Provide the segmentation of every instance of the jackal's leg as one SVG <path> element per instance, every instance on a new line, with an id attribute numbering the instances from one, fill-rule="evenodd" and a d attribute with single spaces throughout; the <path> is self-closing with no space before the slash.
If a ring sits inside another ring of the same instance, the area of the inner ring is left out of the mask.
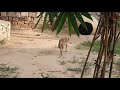
<path id="1" fill-rule="evenodd" d="M 60 49 L 60 58 L 62 55 L 62 51 L 64 50 Z"/>
<path id="2" fill-rule="evenodd" d="M 67 46 L 66 44 L 65 52 L 67 52 Z"/>

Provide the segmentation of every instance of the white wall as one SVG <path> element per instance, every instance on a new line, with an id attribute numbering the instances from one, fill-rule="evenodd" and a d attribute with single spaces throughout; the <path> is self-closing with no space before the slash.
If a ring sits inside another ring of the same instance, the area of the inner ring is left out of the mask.
<path id="1" fill-rule="evenodd" d="M 0 20 L 0 41 L 5 39 L 8 40 L 10 39 L 10 36 L 11 24 L 9 21 Z"/>

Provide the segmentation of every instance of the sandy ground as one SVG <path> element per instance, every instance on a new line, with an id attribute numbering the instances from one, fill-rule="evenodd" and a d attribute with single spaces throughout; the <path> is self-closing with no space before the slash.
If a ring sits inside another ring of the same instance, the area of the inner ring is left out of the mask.
<path id="1" fill-rule="evenodd" d="M 42 34 L 41 35 L 40 31 L 24 30 L 11 30 L 11 39 L 4 45 L 0 47 L 0 63 L 6 63 L 4 64 L 14 65 L 18 67 L 19 67 L 19 71 L 20 73 L 18 77 L 19 78 L 39 78 L 43 77 L 41 75 L 48 77 L 65 78 L 69 78 L 73 77 L 74 78 L 79 78 L 81 73 L 75 74 L 69 71 L 67 71 L 68 66 L 71 67 L 70 64 L 62 65 L 60 65 L 60 62 L 63 61 L 73 61 L 73 58 L 77 58 L 80 61 L 85 60 L 86 56 L 87 56 L 88 50 L 79 50 L 75 48 L 76 45 L 84 41 L 88 40 L 92 40 L 93 35 L 87 36 L 83 36 L 77 37 L 76 35 L 72 35 L 72 36 L 68 45 L 68 51 L 63 53 L 63 55 L 60 59 L 59 56 L 59 50 L 57 46 L 58 44 L 58 42 L 61 37 L 65 37 L 69 35 L 65 34 L 59 34 L 57 37 L 55 33 L 49 32 L 47 30 Z M 90 58 L 91 61 L 94 61 L 94 58 L 97 56 L 94 52 Z M 90 75 L 87 75 L 87 77 L 90 77 Z"/>

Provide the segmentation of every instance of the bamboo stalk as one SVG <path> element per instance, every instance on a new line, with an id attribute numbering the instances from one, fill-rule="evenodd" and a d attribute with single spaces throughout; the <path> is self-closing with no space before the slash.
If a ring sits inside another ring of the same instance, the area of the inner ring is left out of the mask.
<path id="1" fill-rule="evenodd" d="M 104 47 L 102 42 L 103 42 L 104 31 L 105 31 L 103 27 L 102 31 L 101 36 L 100 48 L 99 53 L 98 55 L 96 64 L 94 72 L 93 78 L 97 78 L 98 77 L 98 73 L 101 65 L 99 64 L 101 64 L 101 60 L 103 55 Z M 98 67 L 97 68 L 97 66 L 98 66 Z"/>
<path id="2" fill-rule="evenodd" d="M 105 31 L 105 39 L 103 43 L 104 45 L 105 43 L 104 47 L 105 46 L 104 59 L 104 61 L 101 73 L 101 78 L 105 78 L 105 73 L 107 60 L 107 56 L 108 46 L 107 48 L 108 44 L 108 28 L 109 30 L 108 25 L 108 19 L 109 19 L 107 15 L 109 14 L 104 13 L 106 14 L 105 18 L 106 22 L 105 28 L 106 26 Z"/>
<path id="3" fill-rule="evenodd" d="M 109 78 L 111 78 L 112 71 L 113 63 L 114 56 L 114 52 L 116 41 L 116 34 L 117 26 L 117 22 L 115 25 L 115 29 L 114 32 L 115 30 L 114 35 L 114 39 L 112 52 L 112 59 L 110 67 Z"/>
<path id="4" fill-rule="evenodd" d="M 101 18 L 100 18 L 97 28 L 92 41 L 88 54 L 86 60 L 81 74 L 81 79 L 83 76 L 84 72 L 88 59 L 90 55 L 91 49 L 92 51 L 92 46 L 93 46 L 96 39 L 96 36 L 98 31 L 99 25 L 101 21 Z"/>
<path id="5" fill-rule="evenodd" d="M 83 76 L 84 72 L 88 59 L 90 55 L 91 50 L 96 39 L 97 40 L 100 35 L 101 36 L 100 48 L 99 51 L 96 62 L 95 63 L 95 67 L 93 75 L 93 78 L 98 78 L 99 75 L 99 73 L 101 78 L 105 78 L 106 68 L 107 62 L 109 66 L 109 60 L 111 60 L 111 61 L 110 64 L 109 78 L 111 78 L 113 64 L 114 54 L 114 49 L 119 37 L 120 33 L 119 31 L 117 35 L 116 32 L 117 34 L 117 24 L 116 22 L 114 27 L 114 21 L 108 21 L 110 20 L 114 20 L 117 18 L 115 17 L 114 19 L 115 12 L 101 12 L 101 17 L 98 24 L 97 29 L 94 36 L 89 50 L 84 66 L 81 74 L 81 79 Z M 101 34 L 98 36 L 97 37 L 98 28 L 102 31 Z M 103 64 L 102 67 L 101 67 L 102 57 L 104 56 Z M 111 58 L 111 54 L 112 56 L 112 60 Z M 101 71 L 100 66 L 102 69 Z M 112 49 L 111 47 L 112 45 Z M 110 54 L 110 58 L 109 56 Z"/>

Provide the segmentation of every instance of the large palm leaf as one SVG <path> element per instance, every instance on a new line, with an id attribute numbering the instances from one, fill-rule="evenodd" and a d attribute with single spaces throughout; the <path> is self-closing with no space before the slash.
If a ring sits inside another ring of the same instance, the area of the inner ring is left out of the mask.
<path id="1" fill-rule="evenodd" d="M 49 15 L 49 21 L 51 24 L 52 26 L 53 24 L 53 30 L 51 31 L 53 31 L 57 30 L 57 34 L 59 34 L 60 30 L 61 31 L 66 20 L 68 17 L 68 26 L 69 34 L 70 36 L 73 29 L 77 35 L 78 37 L 80 33 L 79 32 L 77 22 L 77 18 L 78 20 L 83 26 L 83 27 L 87 29 L 87 27 L 82 17 L 82 15 L 92 20 L 91 15 L 87 12 L 43 12 L 39 15 L 39 19 L 34 28 L 37 26 L 43 14 L 45 13 L 44 21 L 43 24 L 42 31 L 44 31 L 46 24 L 46 20 Z"/>

